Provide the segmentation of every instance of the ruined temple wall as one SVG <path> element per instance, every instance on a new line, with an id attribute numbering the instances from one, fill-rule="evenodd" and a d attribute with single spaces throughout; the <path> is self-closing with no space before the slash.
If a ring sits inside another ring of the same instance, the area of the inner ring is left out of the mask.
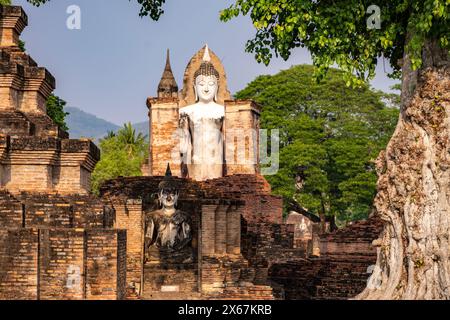
<path id="1" fill-rule="evenodd" d="M 320 240 L 320 256 L 277 263 L 272 265 L 269 271 L 269 279 L 284 286 L 286 299 L 346 299 L 354 297 L 366 287 L 370 271 L 369 267 L 376 262 L 376 248 L 370 244 L 378 237 L 382 229 L 382 223 L 376 216 L 366 220 L 358 221 L 351 225 L 329 234 L 321 235 Z"/>
<path id="2" fill-rule="evenodd" d="M 68 193 L 81 187 L 81 189 L 89 190 L 90 186 L 89 180 L 83 181 L 82 183 L 82 174 L 85 169 L 77 167 L 57 166 L 59 167 L 53 167 L 53 179 L 52 181 L 54 185 L 50 185 L 49 188 L 53 188 L 53 187 L 61 192 Z"/>
<path id="3" fill-rule="evenodd" d="M 84 290 L 85 284 L 82 275 L 84 273 L 85 241 L 85 235 L 83 230 L 73 230 L 41 229 L 39 235 L 39 299 L 46 300 L 76 300 L 84 298 Z"/>
<path id="4" fill-rule="evenodd" d="M 0 231 L 0 299 L 16 300 L 29 299 L 33 300 L 38 299 L 46 300 L 59 299 L 69 300 L 76 299 L 122 299 L 125 295 L 125 257 L 126 235 L 124 231 L 111 230 L 49 229 L 22 228 L 20 229 L 4 229 Z"/>
<path id="5" fill-rule="evenodd" d="M 45 95 L 38 91 L 27 91 L 23 92 L 22 97 L 20 100 L 19 108 L 22 112 L 27 113 L 31 113 L 46 114 L 46 109 L 47 95 Z"/>
<path id="6" fill-rule="evenodd" d="M 0 110 L 4 110 L 8 111 L 11 109 L 18 109 L 20 104 L 19 102 L 20 100 L 19 93 L 20 91 L 14 88 L 2 87 L 0 87 Z"/>
<path id="7" fill-rule="evenodd" d="M 149 98 L 147 104 L 149 111 L 149 123 L 150 127 L 149 144 L 149 164 L 150 172 L 146 175 L 155 176 L 164 176 L 168 162 L 174 176 L 181 176 L 181 170 L 179 152 L 180 139 L 177 133 L 179 118 L 179 112 L 178 99 L 174 98 Z"/>
<path id="8" fill-rule="evenodd" d="M 143 249 L 144 233 L 143 235 L 144 226 L 142 204 L 142 200 L 127 200 L 129 201 L 114 202 L 114 208 L 116 212 L 116 218 L 115 227 L 119 229 L 127 230 L 126 257 L 126 263 L 127 285 L 133 287 L 139 295 L 141 291 L 141 287 L 143 267 Z"/>
<path id="9" fill-rule="evenodd" d="M 2 173 L 1 186 L 12 192 L 17 193 L 22 191 L 43 192 L 52 192 L 56 191 L 63 194 L 87 194 L 90 189 L 91 180 L 90 176 L 96 162 L 100 155 L 98 149 L 88 140 L 81 140 L 77 141 L 71 140 L 65 140 L 59 141 L 53 138 L 46 138 L 23 137 L 19 138 L 11 138 L 5 149 L 3 149 L 3 156 L 0 160 L 3 163 L 2 168 Z M 78 152 L 70 150 L 71 144 L 75 144 Z"/>
<path id="10" fill-rule="evenodd" d="M 307 256 L 309 242 L 305 242 L 300 246 L 295 246 L 294 226 L 283 224 L 262 223 L 254 224 L 248 224 L 244 221 L 241 246 L 243 255 L 249 262 L 252 267 L 255 268 L 255 283 L 262 284 L 267 284 L 269 279 L 268 276 L 269 270 L 273 265 L 303 259 Z"/>
<path id="11" fill-rule="evenodd" d="M 202 182 L 202 186 L 204 187 L 206 196 L 218 196 L 226 198 L 237 199 L 245 201 L 245 204 L 241 211 L 242 215 L 247 222 L 252 224 L 261 223 L 274 223 L 283 224 L 283 203 L 282 197 L 271 195 L 271 189 L 270 185 L 262 175 L 246 174 L 236 174 L 217 179 L 213 179 Z"/>
<path id="12" fill-rule="evenodd" d="M 259 127 L 260 107 L 252 101 L 238 100 L 226 100 L 225 105 L 224 136 L 225 149 L 226 175 L 243 174 L 255 174 L 259 173 Z"/>
<path id="13" fill-rule="evenodd" d="M 91 300 L 107 300 L 124 299 L 126 292 L 125 283 L 126 275 L 124 275 L 125 268 L 119 264 L 126 262 L 126 257 L 124 248 L 124 241 L 126 244 L 126 231 L 106 230 L 87 230 L 86 269 L 86 299 Z"/>
<path id="14" fill-rule="evenodd" d="M 257 223 L 264 223 L 283 224 L 283 201 L 281 197 L 274 196 L 270 195 L 253 195 L 249 194 L 247 195 L 243 195 L 242 198 L 246 204 L 243 213 L 243 217 L 250 223 L 256 224 Z"/>
<path id="15" fill-rule="evenodd" d="M 10 300 L 14 299 L 27 300 L 34 300 L 38 298 L 38 234 L 38 229 L 19 229 L 13 230 L 0 228 L 0 300 Z"/>
<path id="16" fill-rule="evenodd" d="M 97 199 L 85 196 L 66 197 L 58 195 L 24 193 L 15 196 L 3 190 L 0 194 L 0 263 L 0 299 L 86 299 L 88 294 L 90 299 L 119 299 L 125 295 L 126 263 L 126 232 L 112 229 L 114 212 Z M 92 268 L 87 269 L 88 262 Z"/>
<path id="17" fill-rule="evenodd" d="M 28 19 L 21 7 L 15 6 L 2 6 L 1 11 L 2 16 L 9 17 L 6 19 L 0 19 L 0 28 L 4 31 L 0 33 L 0 46 L 18 46 L 19 42 L 19 37 L 21 33 L 28 23 Z"/>
<path id="18" fill-rule="evenodd" d="M 12 201 L 7 197 L 0 193 L 0 228 L 19 228 L 23 226 L 24 222 L 24 214 L 23 207 L 21 203 L 17 201 Z"/>
<path id="19" fill-rule="evenodd" d="M 20 164 L 18 165 L 11 165 L 6 167 L 7 172 L 9 172 L 9 177 L 5 184 L 5 188 L 9 190 L 18 192 L 22 190 L 33 190 L 37 192 L 44 192 L 52 189 L 53 173 L 52 166 L 48 165 L 24 164 Z"/>

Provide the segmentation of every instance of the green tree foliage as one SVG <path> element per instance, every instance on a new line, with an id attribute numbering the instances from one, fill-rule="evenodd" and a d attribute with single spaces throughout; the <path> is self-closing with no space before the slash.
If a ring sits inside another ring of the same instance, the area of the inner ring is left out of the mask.
<path id="1" fill-rule="evenodd" d="M 123 146 L 124 150 L 130 155 L 136 154 L 141 146 L 145 144 L 146 136 L 141 133 L 136 134 L 136 132 L 131 123 L 124 124 L 124 127 L 118 132 L 117 137 L 120 142 Z M 107 136 L 111 136 L 111 133 L 108 133 Z"/>
<path id="2" fill-rule="evenodd" d="M 348 87 L 342 77 L 342 72 L 332 68 L 327 76 L 318 84 L 313 78 L 313 66 L 300 65 L 273 76 L 259 76 L 244 89 L 236 94 L 237 99 L 253 99 L 263 106 L 261 126 L 267 129 L 280 129 L 280 169 L 277 175 L 267 177 L 272 186 L 274 193 L 281 195 L 286 199 L 293 199 L 309 210 L 317 214 L 335 215 L 340 221 L 346 221 L 364 218 L 368 215 L 376 190 L 377 177 L 373 161 L 385 147 L 393 132 L 398 119 L 399 111 L 395 95 L 390 95 L 370 89 L 367 85 L 357 88 Z"/>
<path id="3" fill-rule="evenodd" d="M 65 121 L 65 117 L 70 114 L 66 112 L 65 113 L 64 108 L 66 104 L 66 101 L 65 101 L 59 97 L 53 94 L 51 94 L 47 100 L 46 105 L 47 111 L 47 115 L 63 130 L 68 131 L 69 129 Z"/>
<path id="4" fill-rule="evenodd" d="M 96 166 L 92 176 L 92 189 L 94 193 L 98 194 L 99 188 L 104 181 L 122 176 L 141 176 L 141 166 L 148 154 L 148 144 L 145 136 L 140 133 L 136 134 L 135 130 L 129 122 L 116 133 L 109 132 L 105 138 L 101 139 L 99 144 L 101 152 L 101 159 Z"/>
<path id="5" fill-rule="evenodd" d="M 399 61 L 407 51 L 410 55 L 413 68 L 420 68 L 422 49 L 427 39 L 437 39 L 444 48 L 450 49 L 450 0 L 341 0 L 336 2 L 301 0 L 237 0 L 235 4 L 222 11 L 220 19 L 227 21 L 241 14 L 250 16 L 257 31 L 255 38 L 247 42 L 247 51 L 255 53 L 256 60 L 268 64 L 274 54 L 287 60 L 294 47 L 305 47 L 311 52 L 318 78 L 322 77 L 330 66 L 336 64 L 345 71 L 346 79 L 354 84 L 362 84 L 365 79 L 374 77 L 377 58 L 383 56 L 389 59 L 397 75 L 401 68 Z M 365 12 L 370 5 L 377 5 L 381 11 L 381 29 L 369 29 L 366 22 L 370 15 Z"/>

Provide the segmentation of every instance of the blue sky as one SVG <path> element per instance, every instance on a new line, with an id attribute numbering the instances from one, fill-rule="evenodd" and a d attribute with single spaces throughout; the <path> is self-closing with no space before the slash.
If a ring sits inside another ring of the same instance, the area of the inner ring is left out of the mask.
<path id="1" fill-rule="evenodd" d="M 66 100 L 69 106 L 74 106 L 119 125 L 125 122 L 141 122 L 147 120 L 146 98 L 154 95 L 164 67 L 166 49 L 170 47 L 172 67 L 179 86 L 181 87 L 184 70 L 189 60 L 195 52 L 207 43 L 222 60 L 226 69 L 229 89 L 233 93 L 243 88 L 259 74 L 272 74 L 296 64 L 311 63 L 310 53 L 304 49 L 296 49 L 289 60 L 276 59 L 267 67 L 256 62 L 251 54 L 244 52 L 245 41 L 253 37 L 254 30 L 248 17 L 241 17 L 225 24 L 219 21 L 219 11 L 233 2 L 232 0 L 168 0 L 165 6 L 165 13 L 158 22 L 138 17 L 139 6 L 136 0 L 54 0 L 36 9 L 24 0 L 13 0 L 14 4 L 23 6 L 29 17 L 29 25 L 22 35 L 28 52 L 40 66 L 46 67 L 57 79 L 56 94 Z M 379 63 L 376 79 L 371 83 L 375 88 L 387 91 L 395 82 L 388 78 L 384 69 L 389 72 L 389 66 L 386 61 L 386 67 Z M 70 5 L 78 5 L 81 9 L 81 30 L 69 30 L 65 25 L 69 15 L 65 12 Z"/>

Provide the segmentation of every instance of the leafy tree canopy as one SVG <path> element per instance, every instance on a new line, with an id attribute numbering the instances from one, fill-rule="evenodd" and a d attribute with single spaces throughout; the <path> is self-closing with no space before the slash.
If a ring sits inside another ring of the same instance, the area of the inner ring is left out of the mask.
<path id="1" fill-rule="evenodd" d="M 374 77 L 377 58 L 383 56 L 389 59 L 398 76 L 401 66 L 398 62 L 403 57 L 405 49 L 410 55 L 413 68 L 420 68 L 422 47 L 427 39 L 438 39 L 442 47 L 449 49 L 450 31 L 450 0 L 342 0 L 337 2 L 298 0 L 237 0 L 237 2 L 221 13 L 221 20 L 226 21 L 241 14 L 250 16 L 256 29 L 256 37 L 247 43 L 247 51 L 255 53 L 256 60 L 268 64 L 274 54 L 287 60 L 294 47 L 306 47 L 311 52 L 317 75 L 321 78 L 330 66 L 336 64 L 345 72 L 346 78 L 354 84 L 361 84 L 365 79 Z M 367 24 L 368 15 L 366 11 L 370 5 L 378 5 L 381 13 L 381 29 L 368 29 Z"/>
<path id="2" fill-rule="evenodd" d="M 136 134 L 135 130 L 129 122 L 116 133 L 112 132 L 108 132 L 107 136 L 100 140 L 101 160 L 98 162 L 92 175 L 92 189 L 94 193 L 98 194 L 99 188 L 104 181 L 122 176 L 141 176 L 141 167 L 148 154 L 148 143 L 145 136 L 140 133 Z"/>
<path id="3" fill-rule="evenodd" d="M 259 76 L 244 89 L 236 94 L 237 99 L 252 99 L 264 106 L 261 121 L 262 128 L 271 129 L 280 129 L 280 169 L 277 175 L 267 177 L 272 186 L 274 193 L 281 195 L 288 200 L 293 198 L 304 207 L 317 214 L 336 215 L 340 221 L 346 221 L 364 218 L 368 215 L 376 190 L 377 177 L 373 161 L 386 146 L 393 132 L 398 119 L 398 95 L 388 94 L 373 90 L 366 85 L 359 88 L 348 87 L 342 77 L 343 72 L 331 68 L 328 75 L 318 84 L 313 77 L 313 66 L 299 65 L 273 76 Z"/>

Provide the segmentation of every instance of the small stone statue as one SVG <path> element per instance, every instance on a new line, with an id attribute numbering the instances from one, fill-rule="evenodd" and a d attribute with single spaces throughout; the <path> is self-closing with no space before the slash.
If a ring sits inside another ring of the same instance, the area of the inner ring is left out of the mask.
<path id="1" fill-rule="evenodd" d="M 186 213 L 175 208 L 179 194 L 179 189 L 175 180 L 173 179 L 169 165 L 168 165 L 165 177 L 159 185 L 158 199 L 159 203 L 162 208 L 145 214 L 145 238 L 146 260 L 150 259 L 149 254 L 152 248 L 156 248 L 159 253 L 167 253 L 173 255 L 177 252 L 182 251 L 190 244 L 192 239 L 191 220 L 190 216 Z"/>

